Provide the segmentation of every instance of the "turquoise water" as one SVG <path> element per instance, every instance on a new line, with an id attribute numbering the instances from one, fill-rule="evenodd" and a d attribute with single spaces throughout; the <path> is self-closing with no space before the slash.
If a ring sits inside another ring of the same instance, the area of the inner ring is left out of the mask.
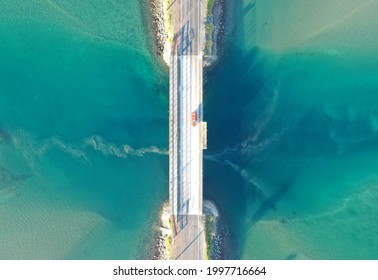
<path id="1" fill-rule="evenodd" d="M 378 259 L 378 175 L 378 108 L 375 103 L 378 91 L 377 18 L 378 5 L 375 1 L 303 0 L 229 1 L 229 42 L 225 47 L 225 57 L 215 69 L 205 74 L 204 100 L 209 142 L 204 164 L 204 196 L 216 202 L 230 228 L 232 251 L 228 257 L 247 259 Z M 153 55 L 144 1 L 62 1 L 13 0 L 0 2 L 0 259 L 124 259 L 143 258 L 157 212 L 162 202 L 168 198 L 168 72 Z"/>
<path id="2" fill-rule="evenodd" d="M 374 1 L 241 1 L 229 7 L 234 24 L 224 60 L 217 68 L 207 74 L 207 82 L 205 86 L 206 118 L 209 124 L 208 147 L 205 164 L 205 196 L 217 202 L 231 227 L 232 242 L 235 246 L 234 258 L 253 259 L 378 259 L 378 172 L 378 106 L 376 102 L 378 95 L 378 56 L 377 51 L 378 37 L 375 31 L 378 24 L 375 14 L 378 10 L 378 4 Z"/>
<path id="3" fill-rule="evenodd" d="M 0 2 L 0 248 L 0 259 L 130 259 L 144 257 L 140 249 L 149 238 L 147 234 L 163 200 L 167 199 L 168 163 L 167 151 L 168 119 L 167 106 L 168 72 L 154 56 L 151 45 L 145 2 L 139 1 L 94 1 L 59 1 L 29 1 L 13 0 Z"/>

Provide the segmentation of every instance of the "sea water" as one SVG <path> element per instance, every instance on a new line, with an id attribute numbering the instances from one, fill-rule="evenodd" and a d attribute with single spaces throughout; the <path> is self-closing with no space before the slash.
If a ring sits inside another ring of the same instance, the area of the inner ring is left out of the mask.
<path id="1" fill-rule="evenodd" d="M 148 1 L 61 1 L 11 0 L 0 2 L 0 259 L 132 259 L 144 257 L 143 246 L 149 240 L 153 222 L 162 203 L 168 196 L 168 71 L 154 54 L 151 36 L 149 32 Z"/>
<path id="2" fill-rule="evenodd" d="M 216 202 L 230 227 L 234 258 L 253 259 L 378 259 L 378 110 L 378 52 L 377 18 L 378 6 L 376 1 L 359 1 L 245 0 L 229 3 L 228 8 L 230 29 L 224 58 L 218 66 L 206 74 L 205 95 L 205 113 L 208 124 L 209 149 L 205 155 L 204 192 L 206 197 Z"/>
<path id="3" fill-rule="evenodd" d="M 221 63 L 205 74 L 204 101 L 209 141 L 204 164 L 204 197 L 216 201 L 231 234 L 231 257 L 249 259 L 376 259 L 378 250 L 377 202 L 378 181 L 377 174 L 378 108 L 375 101 L 378 92 L 376 14 L 378 8 L 375 1 L 238 0 L 228 2 L 227 41 Z M 168 198 L 168 71 L 161 66 L 152 52 L 146 1 L 32 1 L 13 0 L 0 2 L 0 259 L 129 259 L 143 257 L 146 240 L 150 240 L 154 220 L 161 203 Z"/>

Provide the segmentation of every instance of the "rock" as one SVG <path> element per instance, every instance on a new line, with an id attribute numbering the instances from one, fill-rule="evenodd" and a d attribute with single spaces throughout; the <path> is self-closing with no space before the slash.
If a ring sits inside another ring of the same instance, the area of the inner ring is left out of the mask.
<path id="1" fill-rule="evenodd" d="M 164 11 L 163 9 L 164 9 L 162 0 L 151 0 L 150 3 L 151 11 L 153 20 L 152 21 L 152 26 L 155 38 L 155 47 L 158 55 L 161 55 L 164 49 L 164 45 L 167 38 L 167 34 L 165 32 Z"/>

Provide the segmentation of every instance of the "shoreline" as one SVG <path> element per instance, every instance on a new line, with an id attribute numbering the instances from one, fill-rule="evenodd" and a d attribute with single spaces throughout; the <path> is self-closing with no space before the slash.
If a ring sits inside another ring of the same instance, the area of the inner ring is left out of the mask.
<path id="1" fill-rule="evenodd" d="M 172 260 L 171 252 L 173 243 L 173 231 L 170 220 L 169 206 L 169 202 L 164 202 L 159 212 L 157 224 L 155 226 L 151 248 L 151 250 L 147 255 L 147 259 L 158 260 Z M 223 235 L 221 232 L 220 218 L 219 211 L 215 204 L 211 201 L 205 200 L 203 203 L 203 217 L 205 225 L 206 255 L 206 259 L 211 260 L 218 260 L 222 258 L 223 253 Z"/>
<path id="2" fill-rule="evenodd" d="M 171 251 L 173 238 L 173 232 L 170 221 L 169 206 L 169 202 L 164 202 L 160 208 L 158 217 L 156 217 L 157 223 L 155 227 L 154 226 L 154 231 L 152 243 L 151 250 L 146 259 L 157 260 L 170 260 L 172 259 L 171 255 Z"/>
<path id="3" fill-rule="evenodd" d="M 164 50 L 164 46 L 166 41 L 167 41 L 167 35 L 165 31 L 165 12 L 163 2 L 164 4 L 165 0 L 150 0 L 150 7 L 152 19 L 151 23 L 153 31 L 154 39 L 154 45 L 156 52 L 158 56 L 161 56 Z"/>
<path id="4" fill-rule="evenodd" d="M 227 5 L 225 0 L 206 0 L 204 9 L 205 13 L 204 19 L 205 21 L 205 37 L 206 39 L 203 45 L 203 67 L 208 68 L 215 65 L 219 61 L 223 54 L 223 50 L 225 37 L 225 23 L 226 19 Z M 168 10 L 170 0 L 150 0 L 150 7 L 152 19 L 151 23 L 154 40 L 154 48 L 158 56 L 163 58 L 165 64 L 169 66 L 170 62 L 171 47 L 173 36 L 171 25 L 171 16 Z"/>
<path id="5" fill-rule="evenodd" d="M 171 45 L 173 39 L 173 35 L 171 27 L 171 16 L 168 10 L 169 0 L 150 0 L 150 8 L 152 19 L 151 25 L 154 38 L 154 48 L 156 52 L 157 56 L 163 58 L 165 64 L 169 66 L 170 63 Z"/>
<path id="6" fill-rule="evenodd" d="M 221 235 L 219 231 L 219 212 L 215 204 L 211 201 L 205 200 L 203 203 L 203 214 L 205 221 L 205 235 L 207 250 L 207 259 L 212 260 L 219 260 L 221 256 L 222 239 Z"/>
<path id="7" fill-rule="evenodd" d="M 203 60 L 204 68 L 208 68 L 213 66 L 217 64 L 223 55 L 225 34 L 225 21 L 226 17 L 227 7 L 225 0 L 207 0 L 206 7 L 206 41 L 204 47 L 204 58 Z"/>

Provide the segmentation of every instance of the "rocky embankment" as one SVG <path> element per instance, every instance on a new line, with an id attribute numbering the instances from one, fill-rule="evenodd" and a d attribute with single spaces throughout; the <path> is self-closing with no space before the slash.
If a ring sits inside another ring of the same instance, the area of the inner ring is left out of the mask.
<path id="1" fill-rule="evenodd" d="M 155 45 L 156 51 L 159 56 L 163 54 L 164 50 L 164 47 L 168 38 L 168 35 L 166 34 L 165 19 L 164 4 L 163 0 L 150 0 L 151 11 L 152 17 L 152 26 L 155 37 Z"/>
<path id="2" fill-rule="evenodd" d="M 214 0 L 212 7 L 207 6 L 206 29 L 206 41 L 204 51 L 204 66 L 209 67 L 215 64 L 219 60 L 222 55 L 223 46 L 224 42 L 225 34 L 225 29 L 226 9 L 227 5 L 225 0 Z"/>
<path id="3" fill-rule="evenodd" d="M 216 27 L 214 33 L 215 42 L 216 50 L 217 55 L 220 56 L 222 52 L 223 48 L 225 33 L 225 29 L 226 9 L 226 4 L 225 0 L 216 0 L 213 15 L 214 13 L 214 19 L 215 23 L 214 23 Z"/>
<path id="4" fill-rule="evenodd" d="M 153 239 L 153 243 L 147 258 L 155 260 L 170 260 L 171 258 L 172 241 L 173 241 L 172 231 L 169 219 L 170 218 L 169 209 L 169 203 L 164 203 L 161 209 L 155 229 Z"/>
<path id="5" fill-rule="evenodd" d="M 219 231 L 219 214 L 218 210 L 213 202 L 209 201 L 203 201 L 203 211 L 205 222 L 206 248 L 207 250 L 207 255 L 208 259 L 218 260 L 221 256 L 222 236 Z"/>

